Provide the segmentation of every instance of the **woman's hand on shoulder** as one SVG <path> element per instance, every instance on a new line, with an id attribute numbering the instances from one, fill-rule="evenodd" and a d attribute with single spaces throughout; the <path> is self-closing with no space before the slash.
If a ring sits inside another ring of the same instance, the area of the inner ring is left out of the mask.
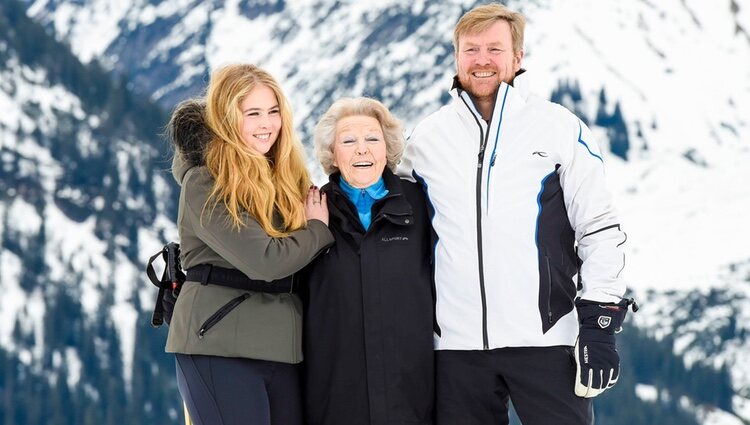
<path id="1" fill-rule="evenodd" d="M 305 216 L 307 221 L 315 219 L 319 220 L 328 225 L 329 220 L 329 216 L 326 199 L 326 194 L 320 191 L 318 187 L 313 185 L 310 188 L 306 197 L 304 205 Z"/>

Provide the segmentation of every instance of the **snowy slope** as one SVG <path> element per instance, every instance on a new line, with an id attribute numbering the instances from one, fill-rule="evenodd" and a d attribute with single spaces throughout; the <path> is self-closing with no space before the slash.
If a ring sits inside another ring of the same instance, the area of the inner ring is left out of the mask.
<path id="1" fill-rule="evenodd" d="M 750 257 L 746 242 L 750 237 L 750 226 L 742 224 L 750 199 L 750 187 L 738 183 L 750 176 L 750 169 L 746 166 L 750 153 L 750 39 L 742 25 L 750 29 L 750 1 L 741 6 L 742 15 L 730 13 L 733 2 L 674 1 L 636 2 L 581 1 L 530 9 L 527 66 L 548 76 L 579 79 L 585 99 L 595 99 L 600 89 L 605 86 L 609 98 L 620 102 L 636 150 L 627 164 L 609 157 L 608 172 L 630 241 L 627 273 L 634 288 L 700 288 L 724 266 Z M 543 92 L 554 89 L 554 78 L 538 79 Z"/>
<path id="2" fill-rule="evenodd" d="M 746 318 L 750 307 L 745 276 L 733 270 L 750 260 L 750 228 L 745 221 L 750 203 L 750 130 L 750 0 L 626 0 L 576 0 L 564 1 L 508 1 L 528 16 L 525 63 L 540 95 L 547 96 L 567 80 L 577 82 L 584 99 L 574 106 L 592 122 L 600 105 L 600 91 L 606 90 L 606 110 L 620 104 L 631 146 L 627 162 L 613 155 L 606 156 L 607 173 L 628 238 L 626 276 L 645 308 L 631 320 L 654 334 L 677 334 L 674 349 L 691 361 L 730 365 L 738 395 L 734 411 L 750 422 L 750 360 L 741 353 L 748 348 L 747 332 L 738 331 L 714 346 L 704 347 L 699 336 L 712 332 L 711 324 L 736 314 Z M 475 1 L 387 1 L 337 2 L 325 0 L 273 1 L 210 1 L 86 0 L 82 1 L 28 0 L 28 14 L 54 31 L 83 61 L 97 60 L 117 72 L 126 73 L 137 88 L 168 107 L 180 99 L 201 93 L 209 70 L 224 63 L 242 61 L 258 63 L 278 77 L 293 103 L 299 130 L 308 139 L 316 120 L 334 98 L 362 94 L 381 98 L 411 129 L 420 118 L 443 103 L 454 71 L 451 41 L 453 24 Z M 676 307 L 709 295 L 713 291 L 720 291 L 722 303 L 710 309 L 687 310 Z M 697 410 L 704 424 L 737 423 L 720 412 Z M 605 129 L 593 127 L 603 147 L 609 143 Z M 3 270 L 14 270 L 13 259 L 4 252 Z M 8 123 L 24 113 L 11 107 L 5 118 Z M 51 215 L 29 221 L 30 233 Z M 12 315 L 13 308 L 0 305 L 0 315 Z M 26 218 L 23 205 L 11 207 Z M 673 315 L 686 315 L 685 323 L 678 323 Z M 164 218 L 161 231 L 172 225 Z M 53 174 L 54 165 L 43 170 Z"/>
<path id="3" fill-rule="evenodd" d="M 715 2 L 670 0 L 661 2 L 577 0 L 568 2 L 509 2 L 528 14 L 525 67 L 532 73 L 539 94 L 551 93 L 561 80 L 578 80 L 590 118 L 595 115 L 599 91 L 605 87 L 611 108 L 618 101 L 626 119 L 632 147 L 629 164 L 609 157 L 609 173 L 626 229 L 631 237 L 627 273 L 634 288 L 695 288 L 725 265 L 750 257 L 743 241 L 750 238 L 750 226 L 741 226 L 741 216 L 750 201 L 750 186 L 736 184 L 750 174 L 743 165 L 750 155 L 750 2 L 732 0 Z M 39 0 L 31 3 L 28 14 L 50 24 L 84 61 L 96 57 L 118 70 L 132 73 L 136 82 L 151 78 L 140 87 L 170 105 L 177 96 L 197 95 L 205 83 L 207 70 L 227 62 L 246 61 L 261 64 L 279 78 L 292 99 L 300 129 L 308 139 L 315 121 L 335 97 L 367 94 L 383 99 L 411 128 L 426 112 L 439 107 L 453 72 L 451 33 L 455 21 L 472 2 L 381 1 L 340 4 L 326 1 L 264 2 L 163 2 L 155 6 L 144 0 L 61 3 Z"/>
<path id="4" fill-rule="evenodd" d="M 102 117 L 87 109 L 79 97 L 61 84 L 50 84 L 50 77 L 44 67 L 23 66 L 12 51 L 0 70 L 0 163 L 3 168 L 0 196 L 0 237 L 4 249 L 0 250 L 0 318 L 7 326 L 0 327 L 0 346 L 17 354 L 26 364 L 39 363 L 58 347 L 47 347 L 44 322 L 47 295 L 69 287 L 79 298 L 83 312 L 92 321 L 104 305 L 116 323 L 127 381 L 131 370 L 137 312 L 133 302 L 133 297 L 143 297 L 144 304 L 150 303 L 153 295 L 142 283 L 140 263 L 134 263 L 127 253 L 135 244 L 141 263 L 147 259 L 147 253 L 158 250 L 164 237 L 176 237 L 173 220 L 167 219 L 163 207 L 146 205 L 145 194 L 153 190 L 166 198 L 171 192 L 161 175 L 154 176 L 154 189 L 136 190 L 132 189 L 151 180 L 152 162 L 159 155 L 152 145 L 132 137 L 109 138 L 98 130 Z M 125 228 L 129 224 L 116 218 L 122 213 L 139 220 L 138 214 L 148 215 L 152 208 L 156 210 L 156 219 L 133 240 L 116 230 L 109 232 L 113 224 L 105 215 L 113 214 L 115 224 Z M 98 167 L 112 167 L 119 177 L 116 183 L 106 171 L 100 187 L 92 187 L 89 193 L 83 193 L 75 179 L 65 178 L 82 167 L 94 174 Z M 32 335 L 35 341 L 31 350 L 17 345 L 15 322 L 20 324 L 22 334 Z M 82 156 L 78 163 L 54 156 L 65 148 Z M 76 351 L 59 352 L 74 366 L 80 363 Z M 80 365 L 72 367 L 69 383 L 73 385 L 78 382 Z M 44 260 L 43 276 L 32 268 L 38 257 Z M 8 46 L 0 41 L 0 51 L 7 53 Z M 105 200 L 114 193 L 115 205 Z M 74 211 L 83 215 L 72 214 L 71 204 L 80 207 Z"/>
<path id="5" fill-rule="evenodd" d="M 672 339 L 675 352 L 682 355 L 687 365 L 706 363 L 718 368 L 726 366 L 737 391 L 732 401 L 734 411 L 747 421 L 750 416 L 750 341 L 747 336 L 750 332 L 750 260 L 723 269 L 712 286 L 690 292 L 674 291 L 661 292 L 652 290 L 641 294 L 648 301 L 633 319 L 636 324 L 658 340 Z"/>

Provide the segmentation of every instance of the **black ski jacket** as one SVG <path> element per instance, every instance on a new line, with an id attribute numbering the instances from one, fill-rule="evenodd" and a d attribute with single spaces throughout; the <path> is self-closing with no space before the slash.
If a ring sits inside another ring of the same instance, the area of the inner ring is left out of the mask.
<path id="1" fill-rule="evenodd" d="M 327 195 L 330 216 L 329 227 L 336 241 L 327 253 L 320 255 L 303 273 L 305 280 L 303 298 L 305 305 L 304 330 L 305 382 L 307 419 L 310 425 L 352 425 L 431 424 L 434 399 L 433 340 L 433 293 L 431 259 L 432 248 L 430 219 L 424 194 L 420 185 L 399 179 L 387 168 L 383 175 L 388 194 L 372 206 L 372 224 L 366 232 L 360 222 L 355 207 L 338 185 L 340 175 L 336 172 L 322 189 Z"/>

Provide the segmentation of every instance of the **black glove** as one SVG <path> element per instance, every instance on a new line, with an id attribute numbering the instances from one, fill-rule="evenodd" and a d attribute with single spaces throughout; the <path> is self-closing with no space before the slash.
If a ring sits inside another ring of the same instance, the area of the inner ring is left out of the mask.
<path id="1" fill-rule="evenodd" d="M 592 398 L 615 385 L 619 376 L 619 356 L 616 349 L 615 334 L 620 332 L 628 308 L 632 303 L 634 313 L 638 308 L 636 302 L 632 299 L 623 299 L 617 303 L 601 303 L 579 299 L 576 303 L 580 326 L 579 334 L 575 347 L 576 370 L 575 393 L 578 397 Z"/>

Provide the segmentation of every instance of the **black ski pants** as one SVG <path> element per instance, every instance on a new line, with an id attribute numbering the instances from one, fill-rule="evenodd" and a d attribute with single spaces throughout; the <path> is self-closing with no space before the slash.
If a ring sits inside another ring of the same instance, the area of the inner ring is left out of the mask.
<path id="1" fill-rule="evenodd" d="M 575 364 L 571 347 L 557 346 L 553 347 L 534 347 L 504 348 L 484 351 L 436 350 L 436 425 L 509 425 L 508 402 L 510 398 L 523 425 L 549 425 L 554 424 L 577 425 L 593 425 L 593 412 L 591 399 L 580 398 L 574 394 Z"/>
<path id="2" fill-rule="evenodd" d="M 298 365 L 252 359 L 197 355 L 176 354 L 176 363 L 178 387 L 194 425 L 302 425 L 303 421 Z"/>

